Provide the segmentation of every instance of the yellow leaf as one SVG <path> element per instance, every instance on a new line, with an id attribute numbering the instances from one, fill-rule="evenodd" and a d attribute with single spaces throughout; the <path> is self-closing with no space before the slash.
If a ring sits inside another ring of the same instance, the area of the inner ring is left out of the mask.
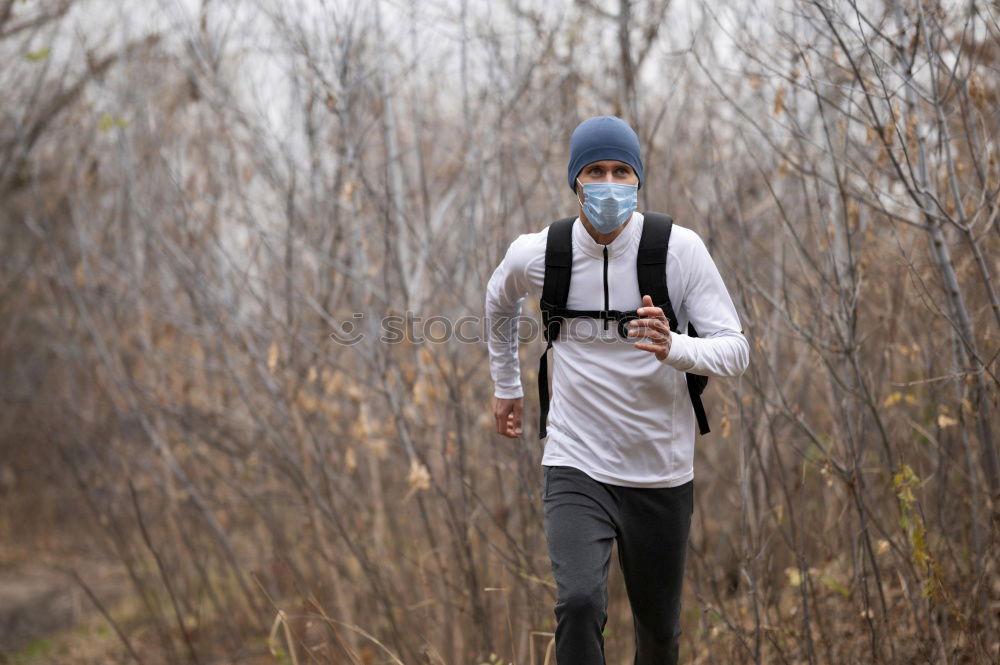
<path id="1" fill-rule="evenodd" d="M 124 118 L 112 116 L 109 112 L 104 112 L 101 117 L 98 127 L 100 131 L 105 132 L 111 130 L 116 126 L 124 128 L 128 123 Z"/>
<path id="2" fill-rule="evenodd" d="M 958 424 L 958 420 L 947 415 L 943 413 L 939 415 L 937 420 L 939 427 L 944 428 L 952 426 Z"/>
<path id="3" fill-rule="evenodd" d="M 793 567 L 789 567 L 785 569 L 785 571 L 791 585 L 797 587 L 801 585 L 802 578 L 799 569 Z"/>
<path id="4" fill-rule="evenodd" d="M 430 486 L 430 477 L 429 472 L 425 466 L 417 460 L 415 458 L 411 463 L 410 471 L 408 477 L 408 482 L 411 488 L 419 490 L 427 490 Z"/>
<path id="5" fill-rule="evenodd" d="M 273 374 L 276 369 L 279 356 L 279 350 L 276 342 L 272 342 L 269 349 L 267 359 L 267 367 L 269 372 Z"/>
<path id="6" fill-rule="evenodd" d="M 883 403 L 883 407 L 889 407 L 895 405 L 903 399 L 903 396 L 901 392 L 894 392 L 887 396 Z"/>
<path id="7" fill-rule="evenodd" d="M 49 46 L 41 49 L 27 53 L 26 55 L 26 59 L 31 62 L 37 62 L 45 59 L 49 54 L 50 50 Z"/>
<path id="8" fill-rule="evenodd" d="M 416 459 L 412 459 L 408 478 L 409 490 L 404 500 L 409 499 L 415 492 L 422 491 L 426 491 L 430 486 L 430 474 L 426 467 Z"/>

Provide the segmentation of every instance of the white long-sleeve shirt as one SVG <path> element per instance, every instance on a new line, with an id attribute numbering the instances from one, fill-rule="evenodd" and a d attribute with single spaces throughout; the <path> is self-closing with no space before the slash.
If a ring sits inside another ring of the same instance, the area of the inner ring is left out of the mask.
<path id="1" fill-rule="evenodd" d="M 673 333 L 669 352 L 662 362 L 651 352 L 634 348 L 637 338 L 621 339 L 612 320 L 605 331 L 603 321 L 588 318 L 566 319 L 553 346 L 551 364 L 552 388 L 542 465 L 574 466 L 600 482 L 633 487 L 668 487 L 692 480 L 696 421 L 684 376 L 685 372 L 728 378 L 742 374 L 749 362 L 749 348 L 732 301 L 715 264 L 698 234 L 674 223 L 669 243 L 666 265 L 668 292 L 682 332 L 691 321 L 700 337 Z M 517 322 L 524 297 L 539 299 L 543 285 L 548 228 L 516 238 L 488 282 L 485 305 L 491 373 L 497 398 L 523 397 L 518 356 Z M 643 224 L 643 214 L 636 212 L 622 231 L 608 246 L 608 310 L 635 310 L 642 305 L 636 270 L 636 257 Z M 595 242 L 577 217 L 572 228 L 573 263 L 567 309 L 604 310 L 604 246 Z"/>

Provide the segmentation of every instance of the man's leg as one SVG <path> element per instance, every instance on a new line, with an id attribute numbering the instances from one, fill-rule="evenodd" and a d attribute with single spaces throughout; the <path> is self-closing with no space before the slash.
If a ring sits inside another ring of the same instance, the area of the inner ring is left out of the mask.
<path id="1" fill-rule="evenodd" d="M 557 665 L 605 665 L 603 631 L 607 618 L 607 580 L 613 541 L 617 533 L 612 517 L 617 510 L 607 489 L 581 471 L 568 467 L 545 467 L 544 520 L 549 553 L 557 586 L 555 649 Z"/>
<path id="2" fill-rule="evenodd" d="M 687 545 L 693 506 L 693 481 L 677 487 L 648 489 L 630 488 L 617 488 L 620 499 L 620 514 L 619 557 L 635 623 L 636 643 L 636 665 L 674 665 L 678 662 L 680 627 L 680 604 Z"/>

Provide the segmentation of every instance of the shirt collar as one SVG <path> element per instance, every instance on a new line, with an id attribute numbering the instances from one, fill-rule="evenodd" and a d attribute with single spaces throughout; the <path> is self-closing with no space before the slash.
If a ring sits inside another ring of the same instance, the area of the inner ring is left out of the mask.
<path id="1" fill-rule="evenodd" d="M 612 242 L 607 245 L 609 258 L 618 257 L 637 247 L 641 234 L 643 222 L 643 215 L 636 210 L 623 230 Z M 589 257 L 603 259 L 603 251 L 605 246 L 595 241 L 586 230 L 581 219 L 578 216 L 574 223 L 572 231 L 573 245 Z"/>

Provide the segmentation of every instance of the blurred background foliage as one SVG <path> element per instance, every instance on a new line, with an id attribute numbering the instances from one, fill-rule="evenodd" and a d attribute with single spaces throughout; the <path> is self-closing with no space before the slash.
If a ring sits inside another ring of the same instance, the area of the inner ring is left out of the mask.
<path id="1" fill-rule="evenodd" d="M 569 132 L 586 116 L 617 113 L 638 129 L 647 166 L 639 207 L 668 212 L 704 237 L 737 303 L 754 356 L 742 379 L 713 382 L 707 399 L 715 431 L 697 442 L 696 507 L 686 585 L 682 655 L 691 663 L 994 663 L 998 656 L 998 338 L 1000 11 L 996 2 L 563 0 L 310 1 L 0 0 L 0 395 L 0 651 L 9 662 L 534 664 L 549 661 L 554 596 L 540 513 L 541 470 L 533 391 L 538 335 L 521 344 L 527 431 L 519 442 L 492 434 L 491 387 L 481 321 L 461 329 L 481 341 L 462 341 L 449 325 L 482 314 L 485 283 L 510 241 L 576 209 L 563 177 Z M 628 602 L 615 570 L 607 634 L 608 663 L 632 662 Z M 379 342 L 385 315 L 407 321 L 401 343 Z"/>

